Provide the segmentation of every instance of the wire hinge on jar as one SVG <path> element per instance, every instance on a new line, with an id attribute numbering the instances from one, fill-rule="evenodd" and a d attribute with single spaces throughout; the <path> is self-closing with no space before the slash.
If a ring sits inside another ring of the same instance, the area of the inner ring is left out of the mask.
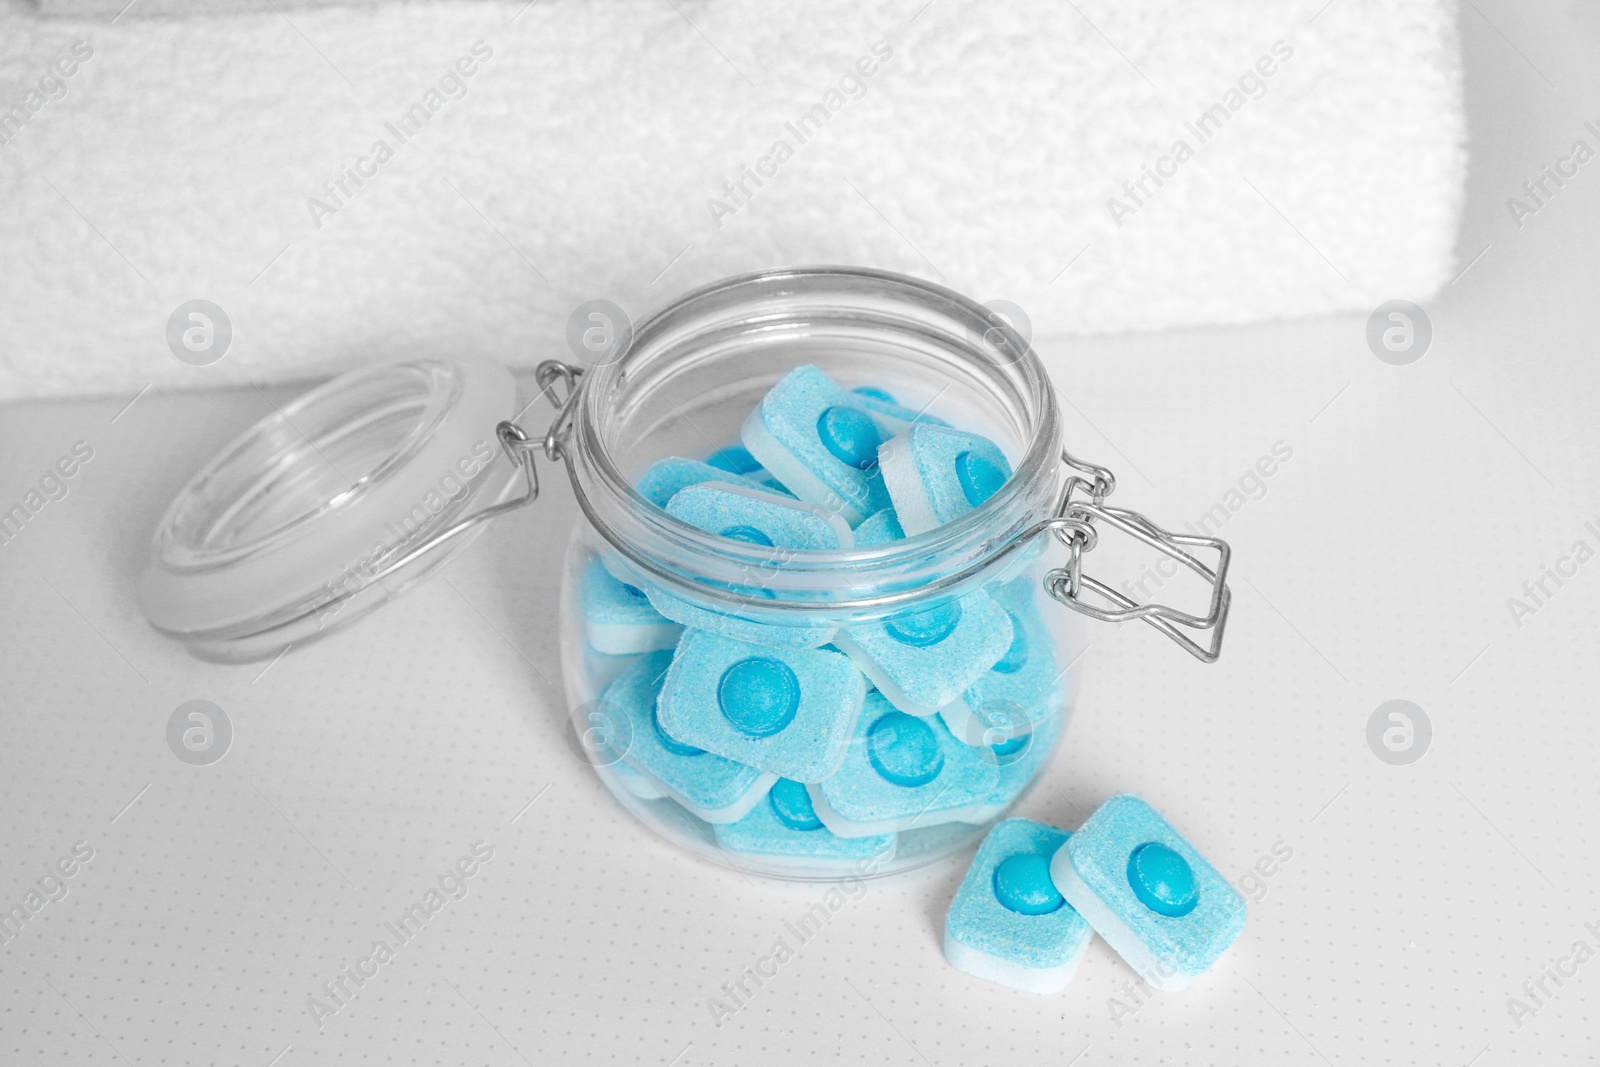
<path id="1" fill-rule="evenodd" d="M 1138 512 L 1106 505 L 1104 501 L 1115 489 L 1115 477 L 1109 469 L 1077 459 L 1064 450 L 1061 458 L 1074 473 L 1068 478 L 1054 517 L 1041 524 L 1069 549 L 1067 565 L 1048 572 L 1043 583 L 1050 596 L 1084 615 L 1106 622 L 1143 621 L 1153 626 L 1204 663 L 1215 662 L 1219 656 L 1231 598 L 1226 580 L 1231 554 L 1230 546 L 1221 539 L 1174 533 L 1160 527 Z M 1129 535 L 1189 568 L 1207 582 L 1213 592 L 1206 615 L 1199 616 L 1159 603 L 1141 604 L 1082 572 L 1082 556 L 1098 545 L 1097 521 Z M 1214 548 L 1220 556 L 1213 570 L 1184 548 Z M 1186 631 L 1209 632 L 1213 632 L 1209 646 L 1198 643 Z M 1085 589 L 1103 599 L 1107 606 L 1083 600 Z"/>
<path id="2" fill-rule="evenodd" d="M 502 448 L 513 462 L 522 467 L 528 486 L 523 496 L 496 506 L 501 510 L 533 502 L 539 495 L 539 483 L 535 463 L 535 452 L 542 451 L 551 462 L 558 462 L 564 457 L 564 443 L 570 430 L 573 414 L 578 398 L 583 369 L 557 360 L 545 360 L 537 366 L 535 375 L 542 396 L 547 395 L 558 413 L 542 439 L 534 439 L 515 420 L 503 420 L 497 425 L 496 434 Z M 558 394 L 553 388 L 558 381 L 565 384 L 565 396 Z"/>
<path id="3" fill-rule="evenodd" d="M 546 360 L 537 367 L 536 376 L 542 395 L 548 394 L 558 414 L 543 438 L 533 438 L 515 420 L 503 420 L 496 426 L 496 436 L 504 452 L 523 472 L 526 486 L 520 495 L 482 509 L 427 537 L 403 555 L 392 560 L 368 578 L 368 582 L 375 581 L 404 567 L 413 560 L 434 550 L 499 515 L 534 502 L 541 492 L 535 461 L 535 453 L 542 450 L 551 461 L 562 459 L 562 446 L 571 422 L 583 369 L 553 360 Z M 552 388 L 558 380 L 565 383 L 566 393 L 559 396 Z M 346 593 L 334 600 L 343 600 L 354 593 Z"/>

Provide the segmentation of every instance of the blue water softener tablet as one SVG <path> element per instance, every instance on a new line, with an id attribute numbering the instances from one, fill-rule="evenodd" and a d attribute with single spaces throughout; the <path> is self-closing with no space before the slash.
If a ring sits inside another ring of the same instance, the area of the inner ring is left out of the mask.
<path id="1" fill-rule="evenodd" d="M 861 386 L 850 390 L 853 402 L 862 407 L 891 435 L 903 432 L 914 422 L 925 422 L 936 425 L 948 425 L 943 420 L 929 414 L 924 410 L 918 410 L 902 406 L 889 391 L 873 386 Z"/>
<path id="2" fill-rule="evenodd" d="M 891 503 L 878 469 L 878 448 L 891 435 L 862 405 L 861 398 L 845 391 L 817 367 L 807 365 L 796 368 L 778 382 L 747 417 L 740 432 L 744 445 L 771 475 L 800 499 L 841 513 L 851 526 Z"/>
<path id="3" fill-rule="evenodd" d="M 665 680 L 658 705 L 661 725 L 671 738 L 771 773 L 803 782 L 817 782 L 833 774 L 843 761 L 866 689 L 862 675 L 842 653 L 817 649 L 778 649 L 750 644 L 690 629 L 681 641 Z"/>
<path id="4" fill-rule="evenodd" d="M 614 577 L 601 563 L 598 557 L 591 557 L 584 567 L 582 586 L 582 612 L 587 643 L 594 651 L 610 655 L 622 655 L 674 648 L 683 630 L 682 626 L 666 618 L 653 608 L 644 592 Z"/>
<path id="5" fill-rule="evenodd" d="M 774 595 L 763 586 L 790 550 L 827 549 L 851 546 L 851 530 L 837 514 L 772 492 L 735 485 L 707 483 L 686 487 L 673 496 L 665 508 L 670 515 L 707 532 L 755 545 L 778 550 L 771 564 L 754 564 L 746 569 L 746 580 L 731 585 L 727 591 L 733 603 L 702 606 L 656 585 L 645 590 L 652 606 L 661 614 L 684 625 L 740 640 L 783 648 L 813 648 L 831 640 L 836 629 L 828 625 L 769 622 L 750 617 L 740 609 L 747 605 L 755 609 Z"/>
<path id="6" fill-rule="evenodd" d="M 1012 475 L 1011 467 L 1003 452 L 992 442 L 980 435 L 920 422 L 883 444 L 878 456 L 883 480 L 906 535 L 923 533 L 960 517 L 990 499 Z"/>
<path id="7" fill-rule="evenodd" d="M 893 834 L 843 839 L 830 832 L 816 815 L 805 784 L 781 777 L 762 800 L 739 822 L 715 827 L 716 838 L 723 847 L 737 852 L 762 855 L 780 867 L 790 860 L 797 866 L 804 866 L 817 859 L 862 859 L 877 856 L 886 861 L 893 856 L 895 838 Z"/>
<path id="8" fill-rule="evenodd" d="M 1005 652 L 955 700 L 939 711 L 951 732 L 969 744 L 991 743 L 1028 732 L 1035 723 L 1063 707 L 1065 690 L 1063 670 L 1058 666 L 1053 639 L 1039 611 L 1033 582 L 1014 582 L 1008 585 L 987 586 L 1009 619 L 1011 640 Z"/>
<path id="9" fill-rule="evenodd" d="M 1039 995 L 1056 994 L 1070 982 L 1091 940 L 1092 928 L 1059 893 L 1050 876 L 1051 858 L 1071 835 L 1053 827 L 1019 818 L 998 823 L 985 838 L 951 904 L 945 922 L 944 949 L 948 961 L 959 970 L 996 983 Z"/>
<path id="10" fill-rule="evenodd" d="M 919 718 L 896 709 L 880 692 L 869 693 L 844 760 L 836 773 L 810 788 L 814 808 L 827 827 L 840 836 L 852 837 L 909 830 L 963 819 L 986 803 L 998 780 L 997 763 L 989 751 L 964 745 L 949 733 L 937 717 Z"/>
<path id="11" fill-rule="evenodd" d="M 764 488 L 759 482 L 734 471 L 705 462 L 677 457 L 669 457 L 654 462 L 639 478 L 635 486 L 638 492 L 656 506 L 664 508 L 674 495 L 688 486 L 710 483 L 738 485 L 754 489 Z"/>
<path id="12" fill-rule="evenodd" d="M 1144 800 L 1132 795 L 1118 795 L 1099 807 L 1056 855 L 1051 866 L 1051 877 L 1065 898 L 1134 970 L 1158 990 L 1182 990 L 1206 973 L 1243 930 L 1246 919 L 1245 901 L 1199 852 Z"/>
<path id="13" fill-rule="evenodd" d="M 914 610 L 872 623 L 839 631 L 834 643 L 851 658 L 894 706 L 915 715 L 931 715 L 958 698 L 1007 653 L 1013 643 L 1012 622 L 1005 610 L 983 590 L 931 604 L 919 604 Z"/>
<path id="14" fill-rule="evenodd" d="M 776 775 L 723 758 L 677 740 L 663 731 L 657 716 L 657 697 L 674 656 L 671 651 L 658 651 L 641 658 L 601 694 L 600 709 L 612 722 L 611 734 L 625 761 L 662 791 L 699 817 L 711 823 L 735 822 L 744 817 L 776 780 Z"/>

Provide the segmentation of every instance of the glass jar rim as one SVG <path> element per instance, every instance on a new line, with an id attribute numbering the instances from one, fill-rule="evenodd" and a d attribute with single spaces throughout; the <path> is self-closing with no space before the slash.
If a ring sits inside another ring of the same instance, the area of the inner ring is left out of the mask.
<path id="1" fill-rule="evenodd" d="M 959 594 L 1020 547 L 1055 510 L 1061 475 L 1061 411 L 1048 374 L 1031 345 L 1009 322 L 980 303 L 946 287 L 894 272 L 858 267 L 820 266 L 766 270 L 730 277 L 685 294 L 635 328 L 631 345 L 620 357 L 587 370 L 564 455 L 576 499 L 590 524 L 622 557 L 652 579 L 703 598 L 748 604 L 736 576 L 763 567 L 764 609 L 813 614 L 882 610 L 947 589 Z M 1027 445 L 1005 485 L 979 507 L 935 529 L 881 545 L 787 553 L 779 560 L 769 548 L 716 536 L 673 517 L 639 493 L 607 446 L 606 427 L 613 414 L 612 398 L 670 343 L 686 341 L 741 312 L 752 326 L 773 326 L 784 320 L 774 301 L 819 296 L 835 300 L 859 298 L 860 306 L 826 305 L 833 313 L 864 313 L 888 330 L 932 331 L 994 390 L 1006 390 L 1025 423 L 1014 428 Z M 979 343 L 990 331 L 1000 331 L 1005 348 Z M 872 577 L 892 572 L 898 577 L 888 591 Z M 818 599 L 818 584 L 830 586 L 830 596 Z"/>

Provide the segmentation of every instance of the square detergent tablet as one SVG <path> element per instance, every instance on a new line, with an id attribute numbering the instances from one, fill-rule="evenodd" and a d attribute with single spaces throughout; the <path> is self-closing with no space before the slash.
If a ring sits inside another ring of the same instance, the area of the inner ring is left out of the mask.
<path id="1" fill-rule="evenodd" d="M 830 549 L 851 546 L 852 536 L 848 525 L 836 513 L 764 490 L 734 485 L 706 483 L 683 488 L 666 504 L 668 514 L 702 530 L 745 543 L 782 550 Z M 645 591 L 653 607 L 664 616 L 682 624 L 730 638 L 781 648 L 812 648 L 830 641 L 836 632 L 834 627 L 795 621 L 791 624 L 754 618 L 746 609 L 759 610 L 763 600 L 772 599 L 774 594 L 760 584 L 786 561 L 780 553 L 770 564 L 750 564 L 746 581 L 729 585 L 722 603 L 698 604 L 656 585 Z"/>
<path id="2" fill-rule="evenodd" d="M 1005 610 L 981 589 L 964 596 L 932 604 L 874 623 L 840 630 L 833 642 L 851 658 L 894 706 L 915 715 L 931 715 L 958 698 L 1006 654 L 1013 641 L 1012 622 Z"/>
<path id="3" fill-rule="evenodd" d="M 1051 865 L 1051 876 L 1065 898 L 1128 964 L 1158 990 L 1182 990 L 1206 973 L 1243 930 L 1246 919 L 1245 901 L 1213 866 L 1149 804 L 1134 795 L 1119 795 L 1099 807 L 1056 855 Z"/>
<path id="4" fill-rule="evenodd" d="M 807 365 L 796 368 L 779 381 L 745 420 L 741 432 L 743 444 L 764 468 L 799 499 L 840 512 L 851 526 L 891 503 L 878 469 L 878 447 L 890 435 L 863 406 L 863 398 L 847 392 L 818 368 Z"/>
<path id="5" fill-rule="evenodd" d="M 1011 640 L 1005 652 L 955 700 L 939 710 L 951 732 L 969 744 L 993 743 L 1028 732 L 1036 722 L 1061 708 L 1064 701 L 1063 672 L 1058 666 L 1054 640 L 1040 614 L 1032 582 L 995 587 L 995 601 L 1002 606 L 1010 625 Z"/>
<path id="6" fill-rule="evenodd" d="M 682 625 L 669 620 L 654 609 L 643 591 L 616 578 L 602 565 L 598 557 L 591 557 L 584 567 L 581 604 L 586 641 L 593 650 L 609 655 L 622 655 L 674 648 L 683 630 Z"/>
<path id="7" fill-rule="evenodd" d="M 642 657 L 607 689 L 599 701 L 603 712 L 612 718 L 612 748 L 635 770 L 698 817 L 710 823 L 734 822 L 744 817 L 778 777 L 680 742 L 662 730 L 656 714 L 657 697 L 674 656 L 670 651 L 658 651 Z"/>
<path id="8" fill-rule="evenodd" d="M 739 485 L 754 489 L 764 488 L 759 482 L 723 467 L 700 461 L 677 457 L 667 457 L 655 462 L 640 476 L 635 485 L 637 491 L 656 506 L 664 508 L 673 496 L 683 489 L 693 485 L 712 483 Z"/>
<path id="9" fill-rule="evenodd" d="M 690 629 L 679 644 L 659 697 L 660 724 L 672 738 L 770 773 L 804 782 L 816 782 L 833 774 L 843 760 L 866 689 L 864 677 L 843 654 L 817 649 L 773 649 Z"/>
<path id="10" fill-rule="evenodd" d="M 996 761 L 988 750 L 966 746 L 949 733 L 938 718 L 915 717 L 897 709 L 875 690 L 868 694 L 843 762 L 836 773 L 809 788 L 814 808 L 825 825 L 839 836 L 852 837 L 901 831 L 961 820 L 986 803 L 998 780 Z"/>
<path id="11" fill-rule="evenodd" d="M 905 534 L 917 535 L 952 521 L 981 505 L 997 492 L 1011 476 L 1012 470 L 1003 452 L 991 441 L 980 435 L 920 422 L 881 445 L 879 460 L 883 480 Z"/>
<path id="12" fill-rule="evenodd" d="M 1070 836 L 1067 832 L 1025 819 L 1009 819 L 994 826 L 981 845 L 946 915 L 944 952 L 951 965 L 976 977 L 1034 994 L 1046 995 L 1058 992 L 1070 982 L 1092 938 L 1091 927 L 1060 894 L 1050 877 L 1051 858 Z"/>
<path id="13" fill-rule="evenodd" d="M 715 826 L 717 842 L 732 851 L 761 855 L 780 866 L 787 860 L 796 860 L 796 866 L 804 866 L 817 859 L 863 859 L 879 855 L 882 862 L 892 858 L 895 840 L 894 834 L 851 838 L 840 838 L 826 828 L 815 813 L 805 784 L 781 777 L 762 801 L 758 802 L 744 818 L 735 823 Z"/>

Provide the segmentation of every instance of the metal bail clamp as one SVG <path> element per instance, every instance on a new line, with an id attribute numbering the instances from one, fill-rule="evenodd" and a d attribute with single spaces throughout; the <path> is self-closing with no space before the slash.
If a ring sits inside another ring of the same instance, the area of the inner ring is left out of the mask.
<path id="1" fill-rule="evenodd" d="M 545 360 L 537 366 L 535 374 L 541 397 L 547 395 L 558 412 L 543 438 L 534 438 L 513 419 L 501 421 L 496 428 L 496 436 L 504 452 L 524 472 L 526 489 L 522 495 L 485 510 L 468 521 L 474 523 L 535 501 L 539 495 L 540 487 L 535 462 L 535 453 L 542 450 L 550 462 L 559 462 L 564 456 L 563 446 L 567 437 L 578 398 L 583 369 L 557 360 Z M 565 384 L 565 397 L 553 388 L 557 380 Z"/>
<path id="2" fill-rule="evenodd" d="M 524 474 L 524 488 L 519 495 L 484 508 L 431 535 L 375 573 L 369 581 L 374 581 L 398 570 L 417 558 L 507 512 L 535 502 L 540 494 L 540 484 L 535 463 L 535 452 L 542 450 L 552 462 L 559 461 L 578 396 L 583 369 L 554 360 L 546 360 L 537 367 L 536 378 L 542 395 L 548 395 L 558 414 L 543 438 L 531 437 L 514 419 L 501 421 L 496 428 L 496 436 L 504 452 Z M 559 380 L 565 383 L 567 393 L 563 397 L 551 388 Z"/>
<path id="3" fill-rule="evenodd" d="M 1107 506 L 1104 501 L 1115 489 L 1115 476 L 1106 468 L 1079 460 L 1063 449 L 1062 461 L 1075 472 L 1069 477 L 1054 517 L 1041 525 L 1052 532 L 1070 551 L 1067 566 L 1050 570 L 1043 582 L 1050 597 L 1089 617 L 1108 622 L 1139 620 L 1151 624 L 1202 662 L 1211 663 L 1219 658 L 1231 597 L 1226 578 L 1231 556 L 1230 546 L 1221 539 L 1175 533 L 1161 528 L 1139 512 Z M 1160 603 L 1140 604 L 1102 582 L 1082 573 L 1082 556 L 1098 544 L 1097 521 L 1129 535 L 1181 563 L 1206 581 L 1212 591 L 1207 613 L 1200 617 Z M 1189 548 L 1212 548 L 1220 554 L 1214 570 L 1184 549 Z M 1212 631 L 1209 647 L 1198 643 L 1187 631 L 1202 632 Z M 1107 607 L 1082 599 L 1085 589 L 1103 599 Z M 1087 493 L 1088 499 L 1075 498 L 1078 493 Z"/>

